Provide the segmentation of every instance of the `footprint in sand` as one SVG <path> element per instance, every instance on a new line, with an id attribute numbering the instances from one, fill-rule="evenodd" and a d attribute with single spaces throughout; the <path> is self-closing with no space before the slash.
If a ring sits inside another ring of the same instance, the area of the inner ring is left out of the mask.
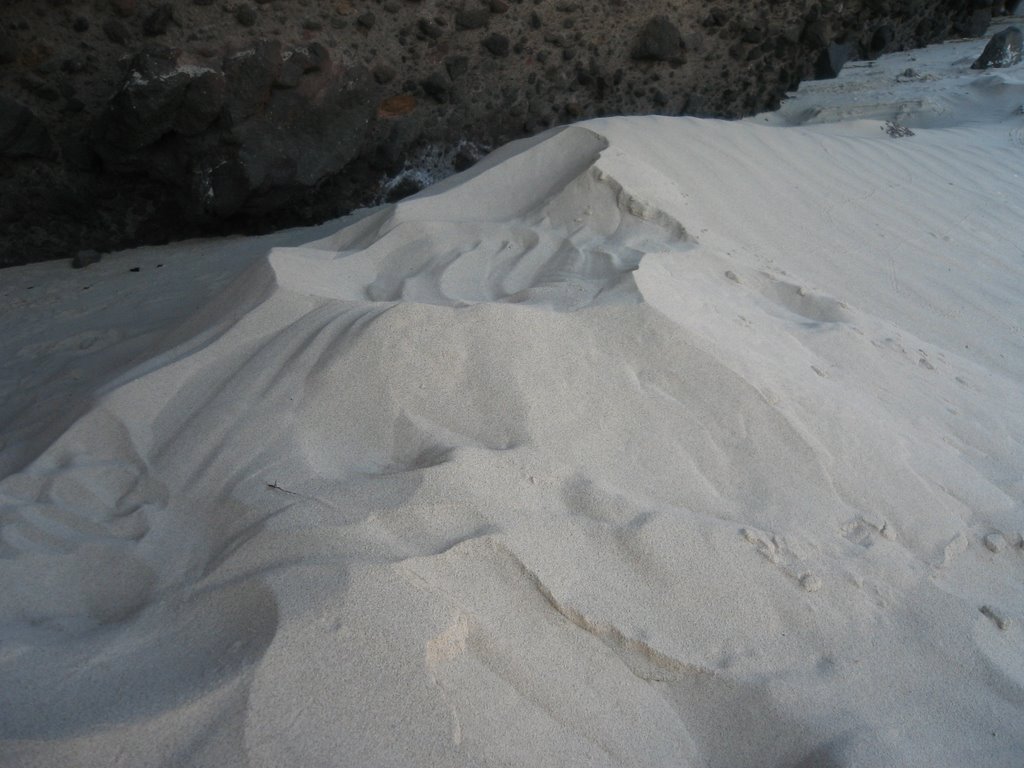
<path id="1" fill-rule="evenodd" d="M 119 342 L 123 336 L 122 332 L 112 329 L 106 330 L 88 330 L 54 341 L 50 341 L 27 345 L 18 350 L 17 356 L 26 359 L 33 359 L 47 355 L 55 354 L 62 354 L 81 355 L 100 351 Z"/>
<path id="2" fill-rule="evenodd" d="M 979 609 L 981 613 L 991 620 L 1001 630 L 1008 630 L 1012 625 L 1012 620 L 1005 616 L 1000 612 L 988 605 L 984 605 Z"/>
<path id="3" fill-rule="evenodd" d="M 983 543 L 988 550 L 994 554 L 998 554 L 1004 551 L 1008 545 L 1007 540 L 1001 532 L 995 532 L 984 535 L 983 539 Z"/>
<path id="4" fill-rule="evenodd" d="M 839 300 L 812 291 L 802 286 L 777 279 L 762 272 L 764 278 L 758 288 L 762 295 L 785 311 L 797 315 L 805 321 L 816 326 L 830 324 L 848 322 L 850 318 L 847 305 Z"/>
<path id="5" fill-rule="evenodd" d="M 884 339 L 871 341 L 872 345 L 879 349 L 888 349 L 903 355 L 907 354 L 906 349 L 902 344 L 900 338 L 886 337 Z"/>
<path id="6" fill-rule="evenodd" d="M 787 546 L 785 540 L 777 535 L 750 528 L 745 528 L 740 531 L 748 543 L 753 545 L 758 553 L 770 562 L 778 567 L 781 572 L 798 583 L 806 592 L 815 592 L 821 589 L 823 585 L 822 580 L 812 573 L 801 568 L 799 560 Z"/>
<path id="7" fill-rule="evenodd" d="M 858 517 L 842 525 L 840 529 L 844 537 L 853 543 L 868 549 L 874 544 L 875 538 L 879 536 L 893 542 L 896 538 L 896 530 L 886 521 L 871 521 Z"/>
<path id="8" fill-rule="evenodd" d="M 1024 532 L 1019 531 L 1015 532 L 1007 532 L 995 531 L 982 536 L 982 541 L 986 548 L 992 553 L 997 554 L 1010 550 L 1019 550 L 1024 549 Z"/>
<path id="9" fill-rule="evenodd" d="M 947 567 L 960 555 L 967 551 L 970 545 L 970 541 L 964 532 L 960 532 L 947 543 L 943 549 L 941 561 L 936 566 L 941 569 Z"/>
<path id="10" fill-rule="evenodd" d="M 1024 127 L 1015 127 L 1009 131 L 1009 136 L 1011 144 L 1020 149 L 1024 150 Z"/>

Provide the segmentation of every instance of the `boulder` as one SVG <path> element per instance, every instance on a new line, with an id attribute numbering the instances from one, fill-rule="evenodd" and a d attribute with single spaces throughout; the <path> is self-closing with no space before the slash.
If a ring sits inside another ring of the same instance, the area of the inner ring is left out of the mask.
<path id="1" fill-rule="evenodd" d="M 338 78 L 327 50 L 316 42 L 283 52 L 279 42 L 260 42 L 248 49 L 202 65 L 185 60 L 179 51 L 155 46 L 132 59 L 123 83 L 94 128 L 95 148 L 109 170 L 144 175 L 176 191 L 185 216 L 192 221 L 227 218 L 243 210 L 258 211 L 287 196 L 287 191 L 314 187 L 327 176 L 340 172 L 357 154 L 373 110 L 369 91 L 370 73 L 355 69 Z"/>
<path id="2" fill-rule="evenodd" d="M 118 45 L 124 45 L 130 40 L 131 35 L 126 25 L 118 19 L 111 18 L 104 22 L 102 29 L 109 41 Z"/>
<path id="3" fill-rule="evenodd" d="M 227 82 L 223 72 L 197 67 L 189 71 L 189 79 L 172 124 L 172 130 L 182 135 L 188 136 L 201 134 L 217 120 L 225 103 L 227 88 Z"/>
<path id="4" fill-rule="evenodd" d="M 872 57 L 877 56 L 883 53 L 894 41 L 896 37 L 895 31 L 891 25 L 887 24 L 879 25 L 874 31 L 869 44 L 869 52 Z"/>
<path id="5" fill-rule="evenodd" d="M 258 19 L 258 15 L 255 9 L 251 6 L 247 4 L 242 4 L 236 8 L 235 13 L 236 20 L 242 27 L 251 27 L 255 25 Z"/>
<path id="6" fill-rule="evenodd" d="M 681 34 L 675 24 L 666 16 L 657 16 L 648 20 L 641 29 L 631 52 L 631 57 L 636 60 L 667 61 L 679 60 L 682 56 L 683 46 Z"/>
<path id="7" fill-rule="evenodd" d="M 420 34 L 424 37 L 431 40 L 439 39 L 443 34 L 442 28 L 433 20 L 426 18 L 420 18 L 417 23 L 417 28 Z"/>
<path id="8" fill-rule="evenodd" d="M 463 9 L 456 13 L 455 18 L 456 27 L 461 30 L 472 30 L 481 28 L 487 25 L 490 17 L 489 10 L 482 8 Z"/>
<path id="9" fill-rule="evenodd" d="M 437 71 L 426 78 L 420 81 L 420 85 L 424 92 L 438 102 L 441 103 L 448 101 L 452 83 L 448 75 L 443 72 Z"/>
<path id="10" fill-rule="evenodd" d="M 966 32 L 967 36 L 972 37 L 976 37 L 984 35 L 987 31 L 992 21 L 992 14 L 990 6 L 983 8 L 976 8 L 971 14 L 967 23 Z"/>
<path id="11" fill-rule="evenodd" d="M 18 60 L 19 53 L 19 47 L 17 41 L 0 30 L 0 66 L 10 64 Z"/>
<path id="12" fill-rule="evenodd" d="M 312 189 L 325 178 L 338 173 L 359 153 L 373 109 L 368 90 L 369 72 L 360 71 L 339 82 L 325 79 L 322 88 L 310 93 L 297 89 L 275 91 L 270 101 L 260 114 L 233 129 L 229 146 L 230 162 L 225 170 L 220 171 L 220 184 L 227 176 L 231 194 L 227 201 L 220 197 L 221 190 L 214 184 L 210 191 L 203 190 L 191 200 L 191 210 L 222 217 L 243 209 L 251 213 L 273 209 L 280 204 L 279 198 L 300 189 Z M 195 172 L 200 180 L 208 173 L 217 181 L 219 157 L 214 163 L 198 163 Z"/>
<path id="13" fill-rule="evenodd" d="M 141 150 L 153 144 L 173 130 L 193 77 L 190 72 L 179 67 L 177 53 L 169 48 L 151 47 L 138 54 L 131 60 L 126 77 L 94 127 L 101 155 L 115 155 Z"/>
<path id="14" fill-rule="evenodd" d="M 971 69 L 982 69 L 1012 66 L 1020 62 L 1024 56 L 1024 35 L 1019 27 L 1011 26 L 996 34 L 990 39 L 979 58 L 971 65 Z"/>
<path id="15" fill-rule="evenodd" d="M 508 56 L 510 48 L 510 42 L 508 37 L 504 35 L 495 33 L 490 35 L 483 39 L 482 44 L 485 49 L 494 56 L 501 58 Z"/>
<path id="16" fill-rule="evenodd" d="M 173 6 L 169 3 L 165 3 L 158 6 L 144 19 L 142 27 L 144 35 L 151 37 L 160 36 L 166 34 L 168 27 L 175 19 Z"/>
<path id="17" fill-rule="evenodd" d="M 136 0 L 110 0 L 110 5 L 112 9 L 118 16 L 125 17 L 129 17 L 135 14 L 136 10 Z"/>
<path id="18" fill-rule="evenodd" d="M 840 43 L 833 41 L 820 53 L 815 70 L 816 79 L 829 79 L 837 77 L 842 68 L 854 53 L 854 47 L 847 43 Z"/>
<path id="19" fill-rule="evenodd" d="M 276 41 L 260 41 L 252 47 L 228 57 L 224 62 L 224 73 L 231 85 L 227 98 L 226 111 L 232 123 L 238 124 L 260 111 L 269 102 L 274 83 L 278 78 L 282 69 L 281 44 Z"/>

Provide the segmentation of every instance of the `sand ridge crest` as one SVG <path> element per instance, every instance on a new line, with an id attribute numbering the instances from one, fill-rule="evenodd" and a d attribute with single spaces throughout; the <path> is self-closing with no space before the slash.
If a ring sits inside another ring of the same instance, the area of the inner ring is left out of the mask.
<path id="1" fill-rule="evenodd" d="M 446 186 L 387 208 L 346 233 L 302 248 L 274 249 L 268 258 L 281 288 L 339 300 L 381 302 L 409 301 L 457 306 L 493 301 L 527 304 L 567 310 L 613 301 L 639 301 L 631 276 L 645 253 L 686 250 L 690 239 L 683 225 L 661 209 L 641 201 L 618 182 L 601 156 L 608 142 L 587 128 L 571 127 L 553 132 L 548 138 L 519 142 L 527 146 L 517 153 L 504 152 Z M 439 212 L 434 199 L 443 198 L 445 207 Z M 487 185 L 487 194 L 477 194 L 482 183 Z M 500 196 L 495 194 L 494 185 L 500 184 Z"/>

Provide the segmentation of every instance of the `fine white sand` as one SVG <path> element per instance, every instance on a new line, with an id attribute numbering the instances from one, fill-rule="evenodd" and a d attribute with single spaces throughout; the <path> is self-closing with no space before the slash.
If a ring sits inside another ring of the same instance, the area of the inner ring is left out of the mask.
<path id="1" fill-rule="evenodd" d="M 476 167 L 409 200 L 309 231 L 123 252 L 81 272 L 51 263 L 0 272 L 0 764 L 7 766 L 685 766 L 773 768 L 1024 765 L 1024 65 L 982 73 L 968 68 L 986 41 L 973 39 L 849 67 L 838 80 L 808 85 L 779 112 L 736 123 L 655 117 L 592 121 L 505 147 Z"/>

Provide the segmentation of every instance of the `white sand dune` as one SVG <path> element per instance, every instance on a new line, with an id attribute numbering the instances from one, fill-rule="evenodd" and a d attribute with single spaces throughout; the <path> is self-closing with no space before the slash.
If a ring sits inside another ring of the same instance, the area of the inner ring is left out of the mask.
<path id="1" fill-rule="evenodd" d="M 891 57 L 805 89 L 778 113 L 736 123 L 658 117 L 583 122 L 501 149 L 476 167 L 404 202 L 310 231 L 123 253 L 79 273 L 42 265 L 3 272 L 0 469 L 0 764 L 14 766 L 706 766 L 711 767 L 1020 766 L 1024 760 L 1024 122 L 1024 66 L 986 73 L 968 69 L 984 42 L 976 39 Z M 893 139 L 885 120 L 915 132 Z"/>

